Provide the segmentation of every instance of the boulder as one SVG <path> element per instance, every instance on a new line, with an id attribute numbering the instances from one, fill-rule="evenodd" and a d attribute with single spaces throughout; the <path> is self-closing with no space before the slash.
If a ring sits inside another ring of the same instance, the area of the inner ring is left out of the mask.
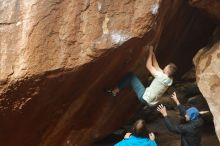
<path id="1" fill-rule="evenodd" d="M 189 0 L 189 3 L 193 6 L 198 8 L 204 11 L 210 15 L 212 17 L 216 19 L 220 19 L 220 9 L 219 11 L 220 5 L 220 1 L 218 0 Z"/>
<path id="2" fill-rule="evenodd" d="M 139 106 L 138 102 L 133 92 L 125 92 L 118 98 L 108 97 L 104 92 L 105 88 L 114 87 L 122 76 L 130 70 L 135 71 L 142 79 L 148 75 L 145 68 L 146 55 L 143 51 L 143 46 L 151 44 L 158 48 L 156 52 L 162 66 L 171 60 L 181 66 L 179 74 L 192 67 L 191 59 L 200 47 L 205 44 L 215 25 L 197 10 L 193 8 L 184 0 L 175 1 L 171 0 L 162 1 L 156 0 L 125 0 L 121 1 L 113 0 L 0 0 L 0 56 L 1 62 L 0 69 L 1 73 L 0 80 L 0 145 L 5 146 L 69 146 L 74 145 L 83 146 L 101 138 L 117 129 L 128 120 Z M 180 57 L 188 58 L 184 62 Z"/>
<path id="3" fill-rule="evenodd" d="M 200 50 L 194 58 L 194 63 L 196 67 L 196 78 L 198 85 L 199 88 L 203 95 L 206 99 L 208 103 L 210 109 L 213 115 L 214 119 L 215 129 L 219 139 L 220 139 L 220 119 L 219 115 L 220 107 L 220 93 L 219 95 L 220 87 L 220 67 L 219 69 L 220 63 L 220 41 L 219 43 L 220 37 L 220 31 L 219 26 L 213 34 L 213 38 L 207 46 Z"/>

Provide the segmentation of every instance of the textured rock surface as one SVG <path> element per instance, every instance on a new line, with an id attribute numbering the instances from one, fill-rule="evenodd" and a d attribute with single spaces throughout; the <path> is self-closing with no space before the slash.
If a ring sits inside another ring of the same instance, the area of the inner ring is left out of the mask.
<path id="1" fill-rule="evenodd" d="M 158 8 L 159 0 L 125 0 L 121 1 L 115 0 L 30 0 L 0 0 L 0 70 L 1 74 L 0 79 L 0 145 L 7 146 L 60 146 L 85 145 L 115 130 L 131 116 L 138 104 L 132 93 L 127 92 L 119 98 L 108 98 L 103 92 L 103 88 L 113 86 L 129 70 L 134 70 L 146 76 L 144 66 L 145 57 L 141 47 L 147 44 L 151 43 L 158 47 L 158 53 L 163 64 L 171 60 L 177 60 L 178 56 L 192 57 L 200 45 L 204 44 L 213 28 L 212 24 L 196 10 L 189 7 L 187 2 L 169 0 L 163 1 Z M 178 65 L 185 65 L 182 69 L 190 68 L 191 60 L 177 62 Z"/>
<path id="2" fill-rule="evenodd" d="M 220 139 L 220 119 L 219 115 L 220 107 L 220 93 L 219 95 L 220 87 L 220 41 L 219 43 L 220 37 L 220 29 L 218 28 L 214 34 L 213 40 L 211 44 L 198 52 L 194 59 L 194 62 L 196 66 L 197 83 L 202 93 L 206 99 L 209 105 L 211 111 L 213 115 L 217 134 L 219 139 Z"/>
<path id="3" fill-rule="evenodd" d="M 220 19 L 220 1 L 218 0 L 189 0 L 189 1 L 191 5 L 199 8 L 207 12 L 208 13 L 214 18 Z"/>

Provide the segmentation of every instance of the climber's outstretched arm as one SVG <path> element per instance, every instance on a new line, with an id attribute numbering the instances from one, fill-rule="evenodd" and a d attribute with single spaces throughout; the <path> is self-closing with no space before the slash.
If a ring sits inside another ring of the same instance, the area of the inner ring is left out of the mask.
<path id="1" fill-rule="evenodd" d="M 154 52 L 152 52 L 152 57 L 153 65 L 156 69 L 157 70 L 162 70 L 159 65 Z"/>
<path id="2" fill-rule="evenodd" d="M 157 70 L 161 70 L 159 66 L 153 51 L 153 48 L 154 47 L 150 46 L 147 60 L 146 64 L 146 68 L 148 69 L 153 76 L 155 75 Z"/>

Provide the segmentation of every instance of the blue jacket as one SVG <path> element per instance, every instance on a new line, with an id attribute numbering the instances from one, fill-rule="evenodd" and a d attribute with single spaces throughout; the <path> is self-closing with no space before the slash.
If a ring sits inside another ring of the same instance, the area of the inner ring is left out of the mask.
<path id="1" fill-rule="evenodd" d="M 156 142 L 151 140 L 147 138 L 140 137 L 130 136 L 130 137 L 121 141 L 114 145 L 115 146 L 157 146 Z"/>

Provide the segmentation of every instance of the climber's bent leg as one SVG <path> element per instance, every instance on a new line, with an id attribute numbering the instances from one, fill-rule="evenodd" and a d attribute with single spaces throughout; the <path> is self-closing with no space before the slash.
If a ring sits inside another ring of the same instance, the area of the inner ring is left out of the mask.
<path id="1" fill-rule="evenodd" d="M 137 76 L 132 73 L 128 73 L 121 81 L 118 86 L 118 89 L 121 90 L 130 85 L 131 85 L 136 94 L 138 98 L 142 103 L 146 103 L 147 102 L 143 99 L 143 95 L 145 91 L 145 87 L 144 86 Z"/>

